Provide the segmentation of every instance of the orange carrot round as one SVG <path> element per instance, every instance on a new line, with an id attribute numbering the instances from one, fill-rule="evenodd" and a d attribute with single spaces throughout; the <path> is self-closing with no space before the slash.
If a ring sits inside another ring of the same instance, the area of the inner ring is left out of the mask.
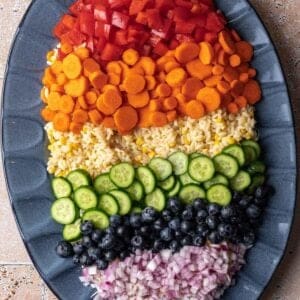
<path id="1" fill-rule="evenodd" d="M 252 45 L 245 41 L 240 41 L 235 44 L 237 53 L 240 57 L 243 62 L 250 62 L 253 56 L 253 49 Z"/>
<path id="2" fill-rule="evenodd" d="M 128 49 L 124 51 L 122 57 L 123 61 L 128 65 L 132 66 L 136 64 L 136 63 L 139 59 L 139 54 L 136 50 L 132 49 Z"/>
<path id="3" fill-rule="evenodd" d="M 83 61 L 83 65 L 84 75 L 88 77 L 91 73 L 97 72 L 101 71 L 100 68 L 99 64 L 92 58 L 88 58 Z"/>
<path id="4" fill-rule="evenodd" d="M 182 90 L 182 94 L 191 99 L 195 99 L 200 89 L 204 87 L 204 85 L 201 80 L 195 77 L 191 77 L 187 79 L 182 87 L 181 92 Z"/>
<path id="5" fill-rule="evenodd" d="M 60 104 L 61 94 L 57 92 L 50 92 L 48 96 L 47 102 L 48 104 L 49 109 L 54 110 L 52 111 L 56 111 L 60 109 Z"/>
<path id="6" fill-rule="evenodd" d="M 132 94 L 137 94 L 141 92 L 145 87 L 145 82 L 146 84 L 144 77 L 138 74 L 130 73 L 125 77 L 123 84 L 123 85 L 126 92 Z"/>
<path id="7" fill-rule="evenodd" d="M 225 81 L 219 81 L 217 85 L 217 87 L 218 91 L 222 94 L 227 94 L 230 90 L 231 88 L 229 83 Z"/>
<path id="8" fill-rule="evenodd" d="M 70 116 L 67 114 L 61 112 L 57 112 L 59 113 L 56 113 L 53 119 L 53 125 L 55 130 L 65 132 L 69 130 L 70 122 Z"/>
<path id="9" fill-rule="evenodd" d="M 172 91 L 171 87 L 167 84 L 166 83 L 162 83 L 158 85 L 156 89 L 156 92 L 159 97 L 166 97 L 170 96 Z"/>
<path id="10" fill-rule="evenodd" d="M 222 75 L 224 71 L 224 67 L 220 65 L 215 65 L 212 70 L 212 74 L 215 75 Z"/>
<path id="11" fill-rule="evenodd" d="M 88 104 L 87 104 L 84 96 L 81 96 L 77 98 L 77 100 L 79 104 L 82 109 L 87 110 L 88 108 Z"/>
<path id="12" fill-rule="evenodd" d="M 96 92 L 91 90 L 92 91 L 88 91 L 85 95 L 86 102 L 88 105 L 92 105 L 96 103 L 98 97 Z"/>
<path id="13" fill-rule="evenodd" d="M 241 82 L 246 83 L 248 82 L 249 78 L 249 74 L 247 73 L 241 73 L 239 79 Z"/>
<path id="14" fill-rule="evenodd" d="M 53 120 L 56 113 L 47 107 L 43 108 L 41 111 L 41 115 L 44 121 L 49 122 L 51 122 Z"/>
<path id="15" fill-rule="evenodd" d="M 239 55 L 235 54 L 233 55 L 231 55 L 229 59 L 229 62 L 231 66 L 235 68 L 236 67 L 238 67 L 241 63 L 241 59 Z"/>
<path id="16" fill-rule="evenodd" d="M 119 132 L 127 132 L 133 129 L 136 125 L 138 121 L 138 115 L 136 110 L 130 106 L 123 106 L 118 109 L 114 115 L 114 120 Z"/>
<path id="17" fill-rule="evenodd" d="M 122 69 L 120 63 L 117 61 L 113 61 L 111 62 L 110 62 L 106 65 L 106 69 L 107 73 L 114 73 L 120 75 L 121 75 L 122 71 Z"/>
<path id="18" fill-rule="evenodd" d="M 192 100 L 188 102 L 186 106 L 186 114 L 190 117 L 194 119 L 198 119 L 204 116 L 205 112 L 205 110 L 203 106 L 199 101 L 195 100 Z"/>
<path id="19" fill-rule="evenodd" d="M 200 51 L 199 58 L 203 64 L 207 65 L 211 64 L 214 57 L 214 50 L 210 43 L 206 42 L 201 42 L 200 45 Z"/>
<path id="20" fill-rule="evenodd" d="M 116 124 L 113 117 L 105 117 L 102 122 L 102 124 L 105 128 L 116 129 L 117 129 Z"/>
<path id="21" fill-rule="evenodd" d="M 150 119 L 151 125 L 156 127 L 160 127 L 165 126 L 168 122 L 166 114 L 162 112 L 154 111 L 156 112 L 151 112 L 149 117 Z"/>
<path id="22" fill-rule="evenodd" d="M 78 47 L 80 48 L 75 49 L 75 51 L 74 51 L 77 56 L 82 60 L 87 59 L 90 55 L 89 50 L 87 48 L 83 47 Z"/>
<path id="23" fill-rule="evenodd" d="M 145 76 L 146 84 L 146 89 L 149 90 L 153 90 L 155 88 L 156 84 L 156 80 L 154 76 L 147 75 Z"/>
<path id="24" fill-rule="evenodd" d="M 82 71 L 82 65 L 80 59 L 74 54 L 72 53 L 68 55 L 63 59 L 63 71 L 65 75 L 66 75 L 68 79 L 75 79 L 80 76 L 80 75 Z"/>
<path id="25" fill-rule="evenodd" d="M 237 104 L 233 102 L 232 102 L 228 104 L 227 107 L 227 111 L 232 114 L 237 114 L 239 112 L 239 108 Z"/>
<path id="26" fill-rule="evenodd" d="M 176 110 L 172 110 L 170 111 L 169 111 L 166 113 L 167 119 L 169 123 L 175 121 L 177 117 L 177 113 Z"/>
<path id="27" fill-rule="evenodd" d="M 183 84 L 187 77 L 187 75 L 184 69 L 182 68 L 177 68 L 175 69 L 174 69 L 170 72 L 167 74 L 166 78 L 166 82 L 167 82 L 169 86 L 174 87 L 179 86 Z"/>
<path id="28" fill-rule="evenodd" d="M 72 97 L 68 95 L 62 95 L 60 99 L 60 111 L 67 114 L 71 113 L 73 111 L 75 104 L 75 103 Z"/>
<path id="29" fill-rule="evenodd" d="M 211 76 L 212 72 L 212 66 L 208 65 L 204 65 L 199 59 L 191 61 L 186 65 L 187 72 L 193 77 L 195 77 L 201 80 L 203 80 L 206 78 Z"/>
<path id="30" fill-rule="evenodd" d="M 240 107 L 241 109 L 246 107 L 247 105 L 247 100 L 244 96 L 240 96 L 236 98 L 234 102 L 238 105 L 239 109 Z"/>
<path id="31" fill-rule="evenodd" d="M 231 82 L 234 80 L 236 80 L 239 78 L 239 74 L 238 71 L 230 66 L 226 66 L 225 69 L 223 76 L 226 81 Z"/>
<path id="32" fill-rule="evenodd" d="M 122 104 L 122 100 L 121 96 L 119 92 L 112 89 L 109 90 L 108 90 L 104 93 L 103 94 L 103 103 L 105 106 L 110 107 L 113 112 L 115 112 Z"/>
<path id="33" fill-rule="evenodd" d="M 133 107 L 136 108 L 141 108 L 145 106 L 149 103 L 150 97 L 148 92 L 146 91 L 144 91 L 138 94 L 127 94 L 128 103 Z"/>
<path id="34" fill-rule="evenodd" d="M 243 92 L 244 88 L 244 84 L 241 81 L 237 80 L 233 80 L 230 85 L 231 85 L 231 94 L 235 97 L 236 97 L 240 96 Z"/>
<path id="35" fill-rule="evenodd" d="M 176 98 L 174 97 L 168 97 L 163 100 L 163 109 L 166 111 L 174 110 L 177 106 L 178 102 Z"/>
<path id="36" fill-rule="evenodd" d="M 69 81 L 64 85 L 65 93 L 70 96 L 75 98 L 80 96 L 84 95 L 88 88 L 88 81 L 85 76 L 80 76 L 79 78 L 72 80 Z"/>
<path id="37" fill-rule="evenodd" d="M 243 95 L 247 100 L 249 104 L 253 105 L 258 102 L 261 98 L 261 89 L 257 81 L 253 80 L 249 80 L 248 84 L 247 82 L 244 89 Z"/>
<path id="38" fill-rule="evenodd" d="M 251 68 L 248 70 L 248 73 L 250 78 L 254 78 L 255 77 L 257 73 L 255 69 Z"/>
<path id="39" fill-rule="evenodd" d="M 208 112 L 211 112 L 216 110 L 220 107 L 221 101 L 221 97 L 217 89 L 209 87 L 204 87 L 198 92 L 197 99 L 198 100 L 203 104 Z"/>
<path id="40" fill-rule="evenodd" d="M 74 110 L 74 111 L 72 115 L 72 121 L 76 123 L 84 123 L 88 121 L 88 115 L 86 111 L 81 109 L 78 109 Z"/>
<path id="41" fill-rule="evenodd" d="M 150 99 L 149 106 L 149 110 L 152 111 L 158 111 L 162 109 L 162 103 L 160 99 L 152 99 L 151 101 Z"/>
<path id="42" fill-rule="evenodd" d="M 70 128 L 69 128 L 71 132 L 73 132 L 75 134 L 79 134 L 81 131 L 83 127 L 83 124 L 81 123 L 71 122 L 70 124 Z"/>
<path id="43" fill-rule="evenodd" d="M 184 42 L 177 47 L 175 51 L 175 56 L 177 60 L 181 63 L 186 63 L 193 60 L 194 59 L 199 55 L 199 47 L 196 43 L 190 42 Z"/>
<path id="44" fill-rule="evenodd" d="M 95 89 L 101 90 L 106 83 L 107 83 L 108 79 L 108 75 L 105 74 L 100 71 L 96 71 L 89 74 L 89 80 L 92 85 Z"/>
<path id="45" fill-rule="evenodd" d="M 225 31 L 221 31 L 218 36 L 218 40 L 223 49 L 227 54 L 231 55 L 235 53 L 236 49 L 235 45 L 229 33 L 224 30 Z"/>
<path id="46" fill-rule="evenodd" d="M 101 114 L 97 109 L 93 109 L 88 112 L 88 115 L 90 120 L 94 125 L 98 125 L 102 122 L 103 118 Z"/>
<path id="47" fill-rule="evenodd" d="M 221 81 L 222 77 L 221 75 L 214 75 L 210 77 L 205 79 L 204 82 L 205 85 L 209 87 L 213 87 L 217 86 L 217 84 Z"/>

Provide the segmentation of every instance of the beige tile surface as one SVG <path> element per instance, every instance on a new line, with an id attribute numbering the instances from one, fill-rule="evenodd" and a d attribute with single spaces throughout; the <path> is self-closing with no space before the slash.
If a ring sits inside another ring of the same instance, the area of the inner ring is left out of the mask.
<path id="1" fill-rule="evenodd" d="M 42 282 L 32 265 L 18 234 L 7 196 L 2 170 L 0 174 L 0 197 L 2 201 L 0 208 L 0 235 L 3 239 L 0 243 L 0 300 L 8 299 L 27 300 L 52 300 L 56 299 Z M 263 19 L 272 37 L 279 52 L 288 81 L 297 122 L 297 132 L 300 134 L 300 62 L 300 0 L 250 0 Z M 293 231 L 285 257 L 262 299 L 267 300 L 300 300 L 300 240 L 299 236 L 300 220 L 300 207 L 298 207 Z M 1 90 L 3 74 L 7 55 L 14 32 L 30 0 L 0 0 L 0 90 Z"/>

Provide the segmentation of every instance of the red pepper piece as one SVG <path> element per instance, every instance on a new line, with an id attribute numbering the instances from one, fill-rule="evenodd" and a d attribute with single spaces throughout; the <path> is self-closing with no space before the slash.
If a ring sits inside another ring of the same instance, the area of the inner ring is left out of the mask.
<path id="1" fill-rule="evenodd" d="M 205 41 L 211 44 L 212 44 L 216 43 L 218 38 L 217 39 L 217 34 L 213 32 L 206 32 L 204 38 Z"/>
<path id="2" fill-rule="evenodd" d="M 108 23 L 110 20 L 108 10 L 104 5 L 98 4 L 99 5 L 95 5 L 94 10 L 94 16 L 95 20 L 100 21 L 104 23 Z"/>
<path id="3" fill-rule="evenodd" d="M 206 30 L 203 28 L 198 27 L 198 29 L 197 27 L 194 33 L 194 36 L 195 42 L 199 43 L 200 42 L 204 41 L 204 37 L 205 37 Z"/>
<path id="4" fill-rule="evenodd" d="M 190 9 L 192 8 L 193 4 L 191 1 L 179 0 L 175 0 L 176 5 L 182 7 L 184 7 Z"/>
<path id="5" fill-rule="evenodd" d="M 129 19 L 130 18 L 126 15 L 116 11 L 115 10 L 112 14 L 112 19 L 111 24 L 115 26 L 122 29 L 126 29 L 128 25 Z"/>
<path id="6" fill-rule="evenodd" d="M 107 42 L 105 38 L 104 37 L 100 37 L 96 39 L 97 43 L 95 46 L 95 47 L 98 52 L 102 52 Z"/>
<path id="7" fill-rule="evenodd" d="M 150 28 L 160 30 L 158 29 L 163 29 L 163 22 L 162 18 L 158 9 L 149 9 L 145 12 L 147 13 L 148 21 L 148 25 Z"/>
<path id="8" fill-rule="evenodd" d="M 173 19 L 175 22 L 189 20 L 191 17 L 191 11 L 184 7 L 175 7 L 173 11 L 174 16 Z"/>
<path id="9" fill-rule="evenodd" d="M 158 55 L 161 56 L 165 55 L 166 53 L 169 49 L 166 44 L 162 43 L 164 42 L 160 42 L 154 47 L 153 52 Z"/>
<path id="10" fill-rule="evenodd" d="M 207 15 L 207 19 L 205 27 L 208 31 L 216 32 L 217 33 L 221 31 L 224 27 L 224 25 L 220 17 L 215 12 L 211 12 Z"/>
<path id="11" fill-rule="evenodd" d="M 103 37 L 107 40 L 111 39 L 110 38 L 112 27 L 112 25 L 103 23 L 99 21 L 96 21 L 95 24 L 95 36 L 98 37 Z"/>
<path id="12" fill-rule="evenodd" d="M 176 25 L 175 29 L 175 33 L 180 34 L 191 34 L 195 28 L 196 26 L 196 24 L 195 23 L 185 22 L 177 22 Z"/>
<path id="13" fill-rule="evenodd" d="M 73 14 L 76 16 L 78 16 L 83 10 L 84 12 L 84 9 L 85 5 L 83 0 L 78 0 L 72 4 L 69 8 L 69 9 L 72 13 Z"/>
<path id="14" fill-rule="evenodd" d="M 118 30 L 115 34 L 115 36 L 114 41 L 116 45 L 123 46 L 128 44 L 127 31 L 125 30 Z"/>
<path id="15" fill-rule="evenodd" d="M 88 35 L 89 36 L 93 36 L 95 32 L 95 23 L 94 16 L 92 13 L 86 12 L 82 12 L 79 16 L 80 29 L 82 33 L 84 33 Z"/>
<path id="16" fill-rule="evenodd" d="M 177 48 L 178 45 L 179 47 L 179 43 L 176 39 L 172 39 L 170 43 L 169 42 L 169 46 L 170 50 L 173 50 Z"/>
<path id="17" fill-rule="evenodd" d="M 54 28 L 53 31 L 54 36 L 60 39 L 62 35 L 66 34 L 67 33 L 69 29 L 60 21 L 59 21 Z"/>
<path id="18" fill-rule="evenodd" d="M 64 25 L 69 29 L 72 29 L 73 28 L 75 24 L 77 19 L 74 17 L 70 15 L 66 14 L 61 18 L 61 21 L 63 24 Z"/>
<path id="19" fill-rule="evenodd" d="M 148 20 L 147 18 L 147 14 L 144 12 L 139 12 L 136 17 L 136 22 L 144 25 L 147 25 Z"/>
<path id="20" fill-rule="evenodd" d="M 144 9 L 148 3 L 149 2 L 151 2 L 148 0 L 132 0 L 130 4 L 129 11 L 129 15 L 135 15 L 144 10 Z"/>
<path id="21" fill-rule="evenodd" d="M 122 49 L 119 47 L 113 44 L 109 43 L 107 43 L 104 48 L 101 54 L 101 59 L 105 61 L 109 61 L 119 59 L 120 55 L 121 55 Z"/>
<path id="22" fill-rule="evenodd" d="M 62 43 L 68 43 L 72 45 L 78 45 L 86 41 L 86 35 L 85 35 L 81 32 L 75 29 L 72 30 L 62 35 L 61 38 L 60 37 Z"/>

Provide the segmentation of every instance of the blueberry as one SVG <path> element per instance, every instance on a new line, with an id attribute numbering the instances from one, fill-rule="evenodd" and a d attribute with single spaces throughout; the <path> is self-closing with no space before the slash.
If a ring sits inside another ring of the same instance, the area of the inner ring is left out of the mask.
<path id="1" fill-rule="evenodd" d="M 79 263 L 80 265 L 80 255 L 79 254 L 75 254 L 72 259 L 74 264 L 78 265 Z"/>
<path id="2" fill-rule="evenodd" d="M 167 222 L 168 222 L 172 219 L 172 215 L 171 211 L 166 209 L 167 210 L 162 211 L 161 216 L 162 214 L 162 219 Z"/>
<path id="3" fill-rule="evenodd" d="M 209 204 L 207 208 L 208 214 L 211 216 L 215 216 L 219 214 L 221 209 L 221 207 L 219 205 L 215 204 Z"/>
<path id="4" fill-rule="evenodd" d="M 151 226 L 145 226 L 147 225 L 140 227 L 139 231 L 142 236 L 146 236 L 148 237 L 151 233 Z"/>
<path id="5" fill-rule="evenodd" d="M 157 240 L 155 240 L 153 244 L 153 250 L 154 252 L 158 252 L 162 250 L 163 248 L 164 250 L 164 245 L 165 245 L 163 241 L 159 239 Z"/>
<path id="6" fill-rule="evenodd" d="M 106 249 L 110 249 L 114 247 L 116 242 L 114 236 L 109 234 L 106 234 L 103 238 L 101 242 L 101 248 Z"/>
<path id="7" fill-rule="evenodd" d="M 131 245 L 136 248 L 139 249 L 141 249 L 143 245 L 143 237 L 139 235 L 136 235 L 132 237 L 131 241 Z"/>
<path id="8" fill-rule="evenodd" d="M 180 212 L 182 209 L 182 205 L 179 199 L 175 197 L 173 198 L 171 198 L 168 200 L 167 207 L 172 213 L 176 214 L 180 213 Z"/>
<path id="9" fill-rule="evenodd" d="M 188 206 L 184 209 L 186 210 L 183 210 L 181 214 L 181 218 L 184 220 L 188 220 L 188 221 L 192 220 L 194 215 L 193 210 L 193 209 L 190 205 L 188 208 Z"/>
<path id="10" fill-rule="evenodd" d="M 151 223 L 155 221 L 157 219 L 158 215 L 158 214 L 153 207 L 146 207 L 142 212 L 142 221 L 146 223 Z"/>
<path id="11" fill-rule="evenodd" d="M 164 223 L 163 219 L 160 218 L 158 219 L 154 222 L 153 226 L 155 230 L 160 231 L 165 227 L 165 221 Z"/>
<path id="12" fill-rule="evenodd" d="M 93 243 L 91 238 L 88 236 L 83 236 L 82 241 L 82 245 L 87 248 L 91 247 Z"/>
<path id="13" fill-rule="evenodd" d="M 248 231 L 250 232 L 245 233 L 243 237 L 243 243 L 248 246 L 252 246 L 255 242 L 256 238 L 254 232 L 252 231 Z"/>
<path id="14" fill-rule="evenodd" d="M 194 246 L 198 246 L 199 247 L 204 246 L 205 242 L 205 238 L 201 235 L 195 235 L 193 238 L 193 244 Z"/>
<path id="15" fill-rule="evenodd" d="M 204 209 L 202 209 L 198 211 L 196 215 L 196 219 L 195 217 L 197 223 L 199 224 L 204 223 L 208 215 L 207 211 Z"/>
<path id="16" fill-rule="evenodd" d="M 253 197 L 248 195 L 243 195 L 239 201 L 238 200 L 238 204 L 241 208 L 246 209 L 251 203 L 253 199 Z"/>
<path id="17" fill-rule="evenodd" d="M 134 213 L 130 215 L 130 225 L 134 228 L 140 227 L 142 224 L 142 218 L 140 214 Z"/>
<path id="18" fill-rule="evenodd" d="M 243 222 L 242 222 L 238 224 L 237 225 L 238 230 L 241 232 L 245 232 L 251 230 L 252 226 L 249 222 L 245 221 Z"/>
<path id="19" fill-rule="evenodd" d="M 109 227 L 104 230 L 104 235 L 108 234 L 113 235 L 115 234 L 115 229 L 113 227 Z"/>
<path id="20" fill-rule="evenodd" d="M 209 231 L 209 229 L 207 225 L 205 224 L 201 224 L 197 225 L 196 229 L 196 233 L 202 236 L 202 237 L 206 237 L 208 235 Z"/>
<path id="21" fill-rule="evenodd" d="M 123 221 L 121 216 L 119 215 L 114 215 L 110 216 L 110 225 L 115 228 L 121 225 Z"/>
<path id="22" fill-rule="evenodd" d="M 210 230 L 211 229 L 216 229 L 218 225 L 219 221 L 217 217 L 215 216 L 208 216 L 206 219 L 206 223 Z"/>
<path id="23" fill-rule="evenodd" d="M 113 250 L 109 250 L 104 253 L 104 258 L 105 256 L 106 261 L 110 262 L 114 260 L 117 256 L 116 252 Z"/>
<path id="24" fill-rule="evenodd" d="M 181 224 L 180 228 L 183 233 L 188 233 L 193 229 L 193 225 L 194 225 L 191 221 L 187 221 L 185 220 L 181 222 Z"/>
<path id="25" fill-rule="evenodd" d="M 178 251 L 179 251 L 180 247 L 180 243 L 178 241 L 174 240 L 170 242 L 169 247 L 172 251 L 172 253 L 174 253 Z"/>
<path id="26" fill-rule="evenodd" d="M 193 203 L 193 206 L 196 211 L 198 211 L 206 208 L 206 204 L 204 199 L 198 198 L 196 198 Z"/>
<path id="27" fill-rule="evenodd" d="M 255 227 L 256 228 L 260 226 L 262 222 L 262 218 L 261 216 L 257 218 L 250 218 L 249 221 L 251 227 Z"/>
<path id="28" fill-rule="evenodd" d="M 273 194 L 274 193 L 274 189 L 271 186 L 267 185 L 263 185 L 259 187 L 255 190 L 255 197 L 260 198 L 264 198 L 268 196 Z"/>
<path id="29" fill-rule="evenodd" d="M 181 223 L 179 218 L 177 217 L 175 218 L 170 221 L 169 222 L 168 224 L 169 228 L 175 231 L 179 230 L 181 226 Z"/>
<path id="30" fill-rule="evenodd" d="M 233 232 L 233 228 L 232 225 L 228 224 L 221 223 L 220 225 L 219 223 L 218 230 L 218 234 L 222 237 L 226 238 L 230 238 Z"/>
<path id="31" fill-rule="evenodd" d="M 96 261 L 97 268 L 100 270 L 105 270 L 108 266 L 108 262 L 104 259 L 100 259 Z"/>
<path id="32" fill-rule="evenodd" d="M 91 239 L 95 242 L 99 242 L 104 235 L 104 232 L 98 229 L 97 229 L 93 230 L 93 231 L 91 235 Z"/>
<path id="33" fill-rule="evenodd" d="M 234 191 L 232 194 L 232 201 L 235 202 L 239 202 L 241 199 L 243 195 L 241 193 Z"/>
<path id="34" fill-rule="evenodd" d="M 125 260 L 129 255 L 130 257 L 130 251 L 126 250 L 125 250 L 121 252 L 120 251 L 119 257 L 121 261 Z"/>
<path id="35" fill-rule="evenodd" d="M 208 240 L 213 244 L 217 244 L 221 242 L 221 239 L 217 231 L 212 231 L 208 236 Z"/>
<path id="36" fill-rule="evenodd" d="M 261 198 L 255 197 L 253 203 L 258 206 L 262 208 L 264 208 L 266 206 L 267 202 L 267 198 Z"/>
<path id="37" fill-rule="evenodd" d="M 116 233 L 118 236 L 123 238 L 124 237 L 129 235 L 130 233 L 130 228 L 128 226 L 122 225 L 120 227 L 119 225 L 116 229 Z"/>
<path id="38" fill-rule="evenodd" d="M 130 226 L 130 215 L 127 215 L 123 217 L 123 224 L 126 226 Z"/>
<path id="39" fill-rule="evenodd" d="M 229 219 L 235 215 L 236 213 L 234 206 L 230 205 L 229 206 L 223 207 L 221 210 L 221 217 L 226 220 L 227 219 Z"/>
<path id="40" fill-rule="evenodd" d="M 91 258 L 92 259 L 95 261 L 96 260 L 99 258 L 100 258 L 101 254 L 101 250 L 99 248 L 95 247 L 90 247 L 87 251 L 88 254 Z"/>
<path id="41" fill-rule="evenodd" d="M 183 236 L 184 234 L 179 230 L 178 230 L 174 232 L 174 235 L 177 240 L 180 240 Z"/>
<path id="42" fill-rule="evenodd" d="M 92 233 L 94 227 L 91 221 L 90 221 L 87 220 L 83 222 L 80 226 L 80 230 L 83 235 L 88 235 Z"/>
<path id="43" fill-rule="evenodd" d="M 80 257 L 80 264 L 84 266 L 89 266 L 93 264 L 93 260 L 87 253 L 83 253 Z"/>
<path id="44" fill-rule="evenodd" d="M 171 229 L 167 227 L 165 228 L 163 230 L 162 229 L 160 233 L 160 237 L 163 241 L 167 241 L 168 242 L 172 240 L 174 236 L 174 235 Z"/>
<path id="45" fill-rule="evenodd" d="M 181 242 L 181 245 L 184 246 L 188 246 L 193 244 L 192 237 L 188 235 L 184 237 L 183 237 L 180 242 Z"/>
<path id="46" fill-rule="evenodd" d="M 261 215 L 262 211 L 259 207 L 253 204 L 251 205 L 246 209 L 246 213 L 248 217 L 253 218 L 257 218 Z"/>
<path id="47" fill-rule="evenodd" d="M 75 243 L 73 246 L 73 252 L 78 255 L 82 254 L 84 250 L 84 247 L 81 243 L 77 242 L 79 243 Z"/>

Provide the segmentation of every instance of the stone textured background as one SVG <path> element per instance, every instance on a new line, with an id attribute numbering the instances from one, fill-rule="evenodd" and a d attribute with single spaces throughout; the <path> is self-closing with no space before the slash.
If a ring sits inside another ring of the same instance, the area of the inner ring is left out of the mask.
<path id="1" fill-rule="evenodd" d="M 4 182 L 2 167 L 0 173 L 0 197 L 1 201 L 0 210 L 0 235 L 3 239 L 0 243 L 0 299 L 33 300 L 52 300 L 56 299 L 47 288 L 35 270 L 25 250 L 16 227 L 12 214 Z M 298 137 L 300 136 L 300 16 L 300 0 L 250 0 L 263 20 L 271 35 L 280 56 L 287 79 L 293 104 L 293 108 L 296 118 Z M 300 208 L 298 206 L 293 231 L 285 257 L 262 299 L 287 300 L 300 300 L 300 239 L 299 235 L 300 221 Z M 3 79 L 7 56 L 13 35 L 20 20 L 31 0 L 0 0 L 0 90 L 2 89 Z"/>

